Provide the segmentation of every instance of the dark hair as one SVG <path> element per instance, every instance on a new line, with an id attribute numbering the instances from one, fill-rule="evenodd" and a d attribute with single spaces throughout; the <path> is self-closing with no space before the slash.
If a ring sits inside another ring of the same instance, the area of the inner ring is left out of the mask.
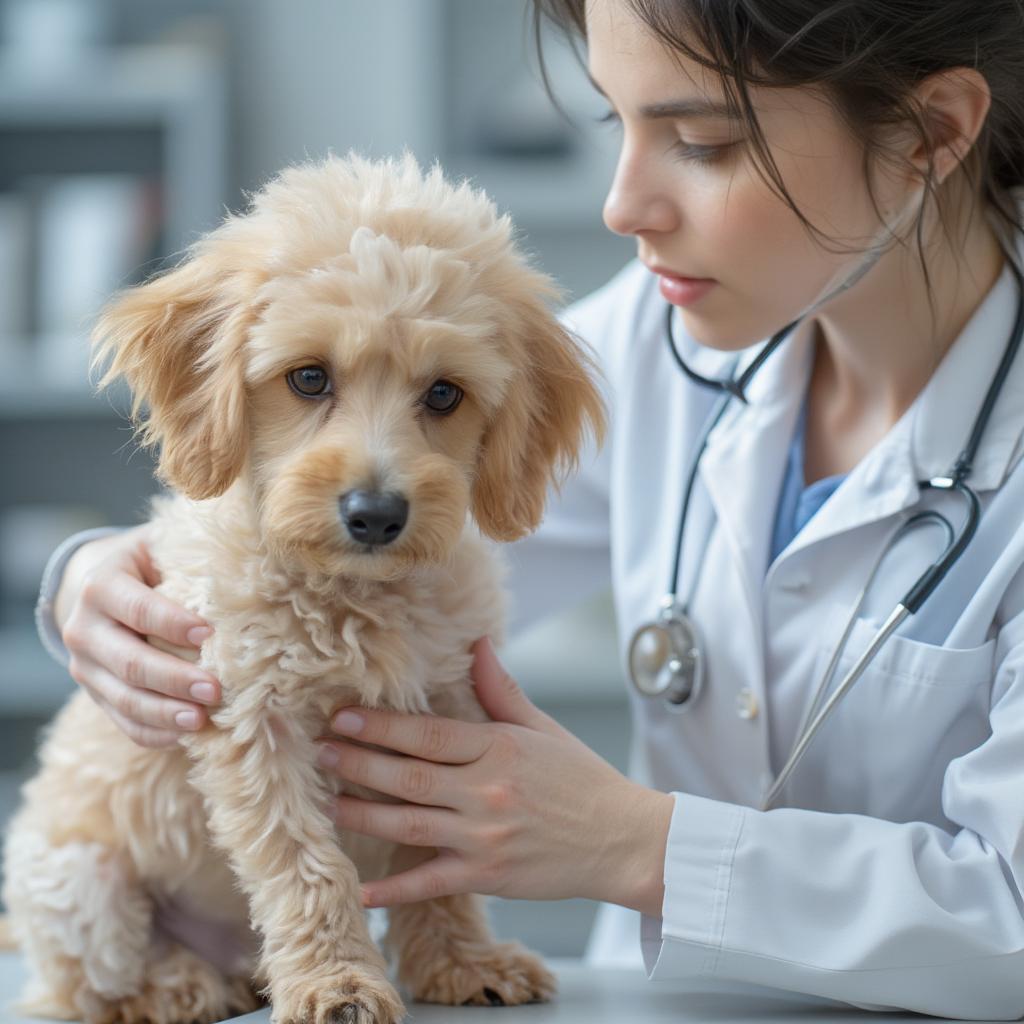
<path id="1" fill-rule="evenodd" d="M 1010 231 L 1024 232 L 1024 228 L 1009 190 L 1024 183 L 1024 0 L 623 0 L 660 41 L 676 52 L 720 74 L 727 104 L 745 122 L 759 173 L 814 234 L 821 235 L 794 204 L 768 149 L 748 90 L 750 86 L 788 87 L 817 86 L 823 88 L 848 128 L 863 141 L 865 178 L 875 210 L 879 213 L 872 185 L 875 159 L 903 161 L 886 139 L 886 128 L 911 125 L 925 143 L 928 160 L 925 188 L 936 199 L 943 224 L 949 231 L 941 197 L 934 180 L 934 151 L 927 121 L 910 90 L 930 74 L 959 67 L 974 68 L 986 78 L 991 94 L 991 106 L 981 132 L 962 164 L 975 199 L 986 201 Z M 585 0 L 532 0 L 534 36 L 545 87 L 557 106 L 543 61 L 542 34 L 544 19 L 552 21 L 575 44 L 575 36 L 586 39 Z M 920 214 L 916 227 L 922 263 Z"/>

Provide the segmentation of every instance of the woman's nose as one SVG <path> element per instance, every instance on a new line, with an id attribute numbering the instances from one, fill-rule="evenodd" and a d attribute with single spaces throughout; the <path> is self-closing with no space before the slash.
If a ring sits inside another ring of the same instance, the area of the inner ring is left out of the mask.
<path id="1" fill-rule="evenodd" d="M 603 206 L 603 218 L 607 227 L 615 233 L 626 236 L 649 232 L 669 233 L 678 227 L 679 219 L 676 203 L 650 168 L 635 156 L 627 157 L 624 153 L 620 158 L 613 181 Z"/>

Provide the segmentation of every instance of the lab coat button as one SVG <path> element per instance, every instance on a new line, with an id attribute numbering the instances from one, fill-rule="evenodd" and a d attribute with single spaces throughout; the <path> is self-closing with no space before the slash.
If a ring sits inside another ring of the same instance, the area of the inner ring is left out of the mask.
<path id="1" fill-rule="evenodd" d="M 779 585 L 781 589 L 789 592 L 800 593 L 806 590 L 810 581 L 806 576 L 793 576 L 780 581 Z"/>
<path id="2" fill-rule="evenodd" d="M 750 688 L 744 688 L 737 694 L 736 701 L 736 712 L 739 718 L 746 720 L 754 719 L 758 713 L 758 704 L 756 696 Z"/>

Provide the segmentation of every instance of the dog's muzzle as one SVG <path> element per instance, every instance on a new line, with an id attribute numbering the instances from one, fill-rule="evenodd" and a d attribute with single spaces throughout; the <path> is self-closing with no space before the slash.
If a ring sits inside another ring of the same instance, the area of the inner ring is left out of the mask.
<path id="1" fill-rule="evenodd" d="M 354 490 L 340 496 L 339 503 L 342 519 L 351 537 L 359 543 L 371 546 L 381 546 L 389 544 L 399 536 L 407 522 L 409 506 L 408 501 L 398 494 L 359 490 Z"/>

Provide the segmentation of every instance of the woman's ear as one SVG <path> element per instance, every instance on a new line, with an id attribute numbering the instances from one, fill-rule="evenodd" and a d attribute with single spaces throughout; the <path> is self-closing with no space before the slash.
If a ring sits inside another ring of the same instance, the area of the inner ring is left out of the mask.
<path id="1" fill-rule="evenodd" d="M 923 122 L 929 135 L 929 141 L 919 140 L 910 159 L 923 172 L 927 170 L 929 142 L 933 153 L 936 182 L 941 183 L 964 161 L 980 134 L 991 107 L 991 91 L 985 77 L 974 68 L 958 67 L 931 74 L 915 86 L 915 95 Z"/>
<path id="2" fill-rule="evenodd" d="M 213 244 L 198 247 L 189 262 L 147 283 L 118 295 L 103 311 L 93 331 L 93 368 L 113 357 L 97 387 L 103 388 L 122 375 L 133 393 L 132 418 L 144 447 L 160 446 L 157 473 L 162 480 L 191 499 L 206 499 L 223 493 L 242 471 L 247 452 L 248 423 L 244 379 L 243 348 L 248 329 L 256 316 L 249 303 L 256 286 L 228 270 Z M 148 418 L 139 418 L 142 405 L 148 406 Z"/>
<path id="3" fill-rule="evenodd" d="M 588 429 L 599 446 L 605 430 L 605 406 L 592 378 L 598 373 L 596 367 L 579 342 L 554 318 L 539 299 L 531 298 L 514 304 L 509 348 L 516 368 L 498 411 L 484 433 L 472 495 L 473 514 L 481 530 L 496 541 L 513 541 L 532 532 L 540 524 L 550 483 L 558 486 L 564 474 L 575 468 Z"/>

